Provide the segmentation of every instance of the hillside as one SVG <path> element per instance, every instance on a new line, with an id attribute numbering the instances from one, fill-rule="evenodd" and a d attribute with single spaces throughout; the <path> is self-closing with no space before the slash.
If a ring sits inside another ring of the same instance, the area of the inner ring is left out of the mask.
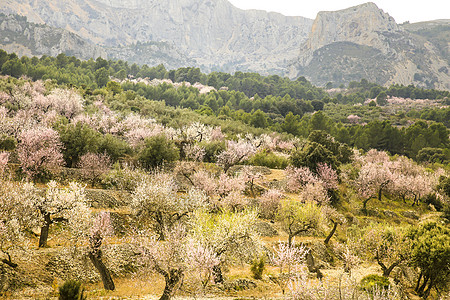
<path id="1" fill-rule="evenodd" d="M 100 47 L 96 46 L 85 40 L 75 34 L 62 29 L 54 28 L 46 25 L 27 22 L 26 18 L 15 15 L 8 15 L 0 14 L 0 48 L 10 52 L 14 52 L 20 56 L 26 55 L 31 56 L 50 55 L 55 56 L 61 53 L 68 55 L 75 56 L 83 59 L 96 58 L 100 56 L 106 57 L 106 52 Z"/>
<path id="2" fill-rule="evenodd" d="M 249 115 L 235 105 L 263 104 L 261 110 L 282 111 L 300 106 L 320 109 L 318 100 L 305 102 L 287 97 L 247 98 L 244 93 L 228 90 L 201 92 L 198 85 L 161 80 L 135 79 L 101 84 L 73 81 L 58 83 L 58 77 L 78 80 L 85 71 L 114 69 L 120 62 L 100 60 L 83 62 L 61 55 L 56 58 L 28 59 L 0 52 L 1 71 L 8 71 L 11 65 L 24 63 L 23 69 L 48 68 L 47 81 L 0 76 L 0 295 L 14 299 L 52 299 L 74 290 L 73 285 L 82 285 L 88 299 L 129 298 L 170 300 L 174 297 L 223 299 L 240 298 L 265 299 L 298 299 L 298 295 L 315 295 L 315 300 L 367 299 L 400 300 L 419 297 L 443 300 L 450 287 L 448 264 L 450 245 L 450 190 L 448 129 L 441 123 L 418 121 L 400 129 L 379 118 L 364 125 L 355 118 L 352 123 L 336 123 L 326 114 L 331 108 L 305 114 L 302 118 L 289 112 L 286 117 L 267 120 L 260 109 Z M 411 121 L 407 112 L 397 113 L 398 106 L 405 106 L 404 99 L 389 99 L 383 108 L 372 105 L 346 106 L 353 113 L 382 114 L 397 118 L 404 124 Z M 441 98 L 449 93 L 396 86 L 384 92 L 421 93 Z M 384 90 L 380 86 L 363 81 L 351 83 L 351 91 Z M 444 99 L 428 100 L 411 100 L 406 104 L 418 109 L 417 101 L 427 107 L 444 105 Z M 377 150 L 398 146 L 409 151 L 402 153 Z M 218 102 L 227 99 L 232 108 L 218 110 Z M 198 109 L 182 109 L 178 103 L 197 104 Z M 305 79 L 298 85 L 315 90 Z M 348 93 L 331 101 L 347 101 Z"/>

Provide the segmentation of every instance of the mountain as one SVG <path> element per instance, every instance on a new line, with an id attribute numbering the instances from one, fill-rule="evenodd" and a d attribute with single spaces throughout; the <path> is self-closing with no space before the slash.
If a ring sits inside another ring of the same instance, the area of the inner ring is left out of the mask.
<path id="1" fill-rule="evenodd" d="M 380 9 L 373 3 L 369 2 L 361 5 L 342 10 L 330 12 L 319 12 L 313 24 L 308 39 L 301 47 L 299 59 L 291 66 L 291 77 L 304 75 L 316 84 L 322 85 L 331 82 L 338 85 L 363 78 L 385 85 L 396 83 L 408 85 L 412 83 L 419 86 L 433 88 L 450 89 L 449 57 L 450 28 L 447 21 L 443 20 L 420 25 L 398 25 L 394 19 Z"/>
<path id="2" fill-rule="evenodd" d="M 167 43 L 171 46 L 167 49 L 169 56 L 178 56 L 171 53 L 181 53 L 180 62 L 202 67 L 204 71 L 219 70 L 229 71 L 240 70 L 250 70 L 265 73 L 284 73 L 288 62 L 296 57 L 301 44 L 305 41 L 313 20 L 301 17 L 287 17 L 280 14 L 254 10 L 245 11 L 237 8 L 225 0 L 169 0 L 165 1 L 153 0 L 69 0 L 62 1 L 46 0 L 2 0 L 0 6 L 0 11 L 25 15 L 31 21 L 65 29 L 102 46 L 113 47 L 109 51 L 115 58 L 117 54 L 121 58 L 136 57 L 130 50 L 138 43 Z"/>
<path id="3" fill-rule="evenodd" d="M 431 88 L 450 89 L 450 20 L 440 20 L 410 24 L 397 24 L 394 19 L 371 2 L 337 11 L 319 12 L 315 20 L 299 17 L 290 17 L 258 10 L 240 10 L 226 0 L 76 0 L 1 0 L 0 12 L 20 14 L 27 17 L 30 21 L 66 30 L 104 49 L 109 58 L 124 60 L 133 63 L 152 65 L 164 64 L 169 69 L 188 66 L 200 67 L 204 72 L 219 71 L 231 73 L 238 70 L 268 74 L 276 74 L 293 78 L 304 76 L 317 85 L 324 85 L 329 82 L 336 86 L 363 78 L 384 85 L 396 83 Z M 45 50 L 52 54 L 62 49 L 67 42 L 63 37 L 57 46 Z M 14 41 L 16 49 L 20 49 L 22 37 Z M 41 36 L 38 31 L 33 43 L 39 43 Z M 34 33 L 28 33 L 29 38 L 33 39 Z"/>
<path id="4" fill-rule="evenodd" d="M 75 34 L 59 28 L 53 28 L 49 26 L 40 24 L 28 23 L 26 18 L 18 15 L 8 15 L 0 14 L 0 48 L 10 52 L 14 52 L 20 56 L 26 55 L 29 56 L 50 55 L 54 56 L 63 53 L 85 59 L 101 57 L 106 57 L 106 52 L 100 47 L 96 46 L 85 40 Z"/>

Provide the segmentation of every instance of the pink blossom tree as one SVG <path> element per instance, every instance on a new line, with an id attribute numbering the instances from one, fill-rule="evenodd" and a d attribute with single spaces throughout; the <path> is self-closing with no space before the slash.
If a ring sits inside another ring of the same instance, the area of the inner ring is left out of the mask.
<path id="1" fill-rule="evenodd" d="M 48 105 L 50 109 L 54 109 L 56 111 L 60 114 L 70 119 L 76 115 L 82 112 L 83 108 L 83 103 L 84 101 L 80 94 L 77 91 L 68 89 L 60 89 L 58 88 L 51 91 L 47 97 Z"/>
<path id="2" fill-rule="evenodd" d="M 26 175 L 28 179 L 36 179 L 36 176 L 45 172 L 50 172 L 54 169 L 63 165 L 63 157 L 61 152 L 62 148 L 62 143 L 60 142 L 59 135 L 56 131 L 50 128 L 38 127 L 22 132 L 19 138 L 19 143 L 17 149 L 17 153 L 21 168 Z"/>
<path id="3" fill-rule="evenodd" d="M 81 169 L 81 173 L 84 178 L 91 181 L 91 185 L 92 183 L 93 187 L 100 177 L 102 175 L 109 171 L 111 167 L 112 163 L 110 158 L 105 152 L 104 154 L 98 153 L 92 153 L 88 152 L 80 157 L 80 159 L 77 166 Z"/>
<path id="4" fill-rule="evenodd" d="M 309 183 L 304 186 L 299 195 L 300 200 L 304 203 L 308 202 L 312 202 L 322 206 L 329 204 L 330 200 L 330 198 L 327 193 L 327 191 L 321 182 L 317 182 L 315 183 Z"/>
<path id="5" fill-rule="evenodd" d="M 219 154 L 217 157 L 217 162 L 222 165 L 225 173 L 227 173 L 230 168 L 231 167 L 247 159 L 256 152 L 256 147 L 250 142 L 245 140 L 233 141 L 231 140 L 227 142 L 227 149 Z"/>
<path id="6" fill-rule="evenodd" d="M 188 257 L 187 259 L 191 268 L 197 275 L 199 279 L 203 289 L 205 289 L 209 282 L 211 281 L 213 268 L 219 265 L 220 261 L 216 254 L 211 249 L 204 246 L 200 244 L 194 240 L 190 240 L 188 245 L 188 249 L 187 253 Z"/>
<path id="7" fill-rule="evenodd" d="M 287 287 L 291 281 L 298 277 L 298 272 L 301 272 L 305 266 L 306 256 L 308 251 L 304 245 L 295 245 L 295 240 L 292 245 L 280 242 L 277 243 L 276 247 L 273 248 L 273 254 L 271 260 L 274 265 L 279 268 L 279 272 L 278 276 L 269 277 L 272 281 L 278 285 L 284 294 Z"/>
<path id="8" fill-rule="evenodd" d="M 0 178 L 3 178 L 6 168 L 7 170 L 7 166 L 9 159 L 10 153 L 8 152 L 0 152 Z"/>
<path id="9" fill-rule="evenodd" d="M 261 198 L 259 201 L 259 212 L 261 217 L 269 219 L 275 219 L 278 213 L 280 206 L 280 201 L 285 197 L 284 195 L 280 190 L 276 189 L 270 189 L 268 190 L 262 194 Z"/>
<path id="10" fill-rule="evenodd" d="M 317 177 L 309 168 L 305 167 L 301 167 L 297 168 L 293 167 L 287 167 L 286 170 L 287 185 L 287 189 L 293 192 L 298 192 L 307 184 L 313 184 L 319 181 Z"/>
<path id="11" fill-rule="evenodd" d="M 316 168 L 318 177 L 321 181 L 323 185 L 326 190 L 333 190 L 337 189 L 338 185 L 338 178 L 337 174 L 335 170 L 325 163 L 318 163 Z"/>
<path id="12" fill-rule="evenodd" d="M 144 265 L 147 269 L 153 270 L 160 275 L 164 277 L 165 285 L 163 293 L 159 300 L 170 300 L 181 286 L 185 271 L 190 267 L 190 261 L 188 260 L 190 249 L 188 249 L 188 240 L 185 228 L 178 225 L 170 229 L 167 233 L 165 242 L 160 242 L 157 237 L 146 231 L 140 232 L 136 240 L 138 250 Z M 204 257 L 199 259 L 204 262 Z"/>
<path id="13" fill-rule="evenodd" d="M 380 163 L 376 163 L 368 162 L 361 167 L 358 177 L 356 181 L 357 189 L 360 195 L 364 198 L 363 203 L 363 209 L 365 210 L 367 207 L 367 202 L 373 198 L 378 198 L 381 202 L 382 192 L 389 187 L 387 186 L 393 182 L 394 176 L 390 168 L 390 162 Z"/>
<path id="14" fill-rule="evenodd" d="M 263 177 L 262 173 L 258 172 L 254 167 L 246 166 L 245 166 L 241 169 L 240 174 L 240 178 L 248 185 L 250 189 L 251 195 L 254 199 L 256 197 L 254 188 L 257 180 L 261 179 Z"/>

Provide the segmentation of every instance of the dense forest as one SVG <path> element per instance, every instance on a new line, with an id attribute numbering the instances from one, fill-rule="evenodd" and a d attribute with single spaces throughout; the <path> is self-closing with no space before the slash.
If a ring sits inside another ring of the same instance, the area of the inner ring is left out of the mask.
<path id="1" fill-rule="evenodd" d="M 177 295 L 189 297 L 248 297 L 278 299 L 406 299 L 412 297 L 448 299 L 450 276 L 450 189 L 449 92 L 397 85 L 382 87 L 362 79 L 347 86 L 314 87 L 304 76 L 295 80 L 252 73 L 201 73 L 199 68 L 165 69 L 162 65 L 151 67 L 103 59 L 84 61 L 61 54 L 56 57 L 20 57 L 0 51 L 0 294 L 17 298 L 49 298 L 70 299 L 71 293 L 80 298 L 159 296 L 165 300 Z"/>

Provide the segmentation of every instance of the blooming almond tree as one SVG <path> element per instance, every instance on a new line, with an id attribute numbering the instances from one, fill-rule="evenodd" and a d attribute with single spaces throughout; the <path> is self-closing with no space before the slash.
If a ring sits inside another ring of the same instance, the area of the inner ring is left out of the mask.
<path id="1" fill-rule="evenodd" d="M 47 243 L 50 225 L 56 222 L 65 221 L 69 220 L 74 213 L 73 211 L 78 209 L 80 205 L 86 205 L 86 201 L 84 188 L 80 184 L 72 182 L 67 188 L 62 189 L 58 187 L 56 181 L 50 181 L 47 185 L 47 189 L 44 196 L 38 196 L 34 197 L 35 200 L 33 204 L 39 213 L 42 220 L 41 232 L 39 242 L 39 247 L 46 247 Z"/>
<path id="2" fill-rule="evenodd" d="M 70 237 L 71 245 L 75 251 L 72 252 L 73 255 L 77 254 L 81 254 L 83 258 L 87 256 L 99 273 L 103 284 L 106 290 L 114 290 L 115 286 L 111 276 L 110 272 L 104 263 L 103 253 L 102 249 L 105 243 L 105 240 L 113 235 L 113 228 L 111 222 L 110 214 L 107 212 L 101 212 L 97 214 L 92 214 L 88 206 L 79 201 L 73 210 L 70 211 L 70 218 L 68 218 L 68 225 L 67 227 L 70 233 Z"/>
<path id="3" fill-rule="evenodd" d="M 220 264 L 213 266 L 213 275 L 215 283 L 223 283 L 222 265 L 229 263 L 237 259 L 253 259 L 259 250 L 259 238 L 255 230 L 255 225 L 257 221 L 257 212 L 248 210 L 236 213 L 227 211 L 216 214 L 210 214 L 206 212 L 197 210 L 192 216 L 189 223 L 193 239 L 197 241 L 201 246 L 211 250 L 220 261 Z"/>
<path id="4" fill-rule="evenodd" d="M 293 167 L 286 168 L 287 185 L 287 189 L 293 192 L 298 192 L 307 184 L 313 184 L 319 182 L 319 178 L 307 167 L 301 167 L 297 168 Z"/>
<path id="5" fill-rule="evenodd" d="M 356 183 L 359 194 L 364 198 L 363 203 L 363 209 L 365 210 L 367 206 L 367 202 L 371 199 L 377 197 L 381 201 L 382 192 L 387 189 L 389 184 L 393 183 L 394 176 L 390 168 L 390 162 L 376 163 L 368 162 L 361 167 Z"/>
<path id="6" fill-rule="evenodd" d="M 112 164 L 109 156 L 105 152 L 104 154 L 98 153 L 92 153 L 88 152 L 80 157 L 78 164 L 78 166 L 81 170 L 81 172 L 84 178 L 90 180 L 92 185 L 96 183 L 101 175 L 105 173 L 110 169 Z"/>
<path id="7" fill-rule="evenodd" d="M 283 193 L 280 190 L 276 189 L 270 189 L 268 190 L 262 194 L 261 198 L 258 203 L 259 207 L 259 212 L 261 217 L 269 219 L 273 219 L 277 216 L 280 205 L 281 200 L 285 197 Z"/>
<path id="8" fill-rule="evenodd" d="M 142 258 L 143 263 L 148 269 L 153 270 L 164 277 L 165 283 L 165 287 L 160 300 L 169 300 L 181 286 L 185 271 L 190 267 L 188 260 L 189 255 L 187 253 L 190 251 L 187 246 L 188 244 L 185 228 L 178 224 L 170 229 L 166 235 L 166 239 L 164 242 L 158 241 L 157 237 L 146 231 L 140 232 L 136 238 L 137 248 Z"/>
<path id="9" fill-rule="evenodd" d="M 197 275 L 199 279 L 203 289 L 205 289 L 208 284 L 211 280 L 212 276 L 212 270 L 220 264 L 220 260 L 214 252 L 210 249 L 200 244 L 194 240 L 190 240 L 188 246 L 188 252 L 187 250 L 188 260 L 189 264 L 192 269 Z"/>
<path id="10" fill-rule="evenodd" d="M 101 212 L 96 216 L 90 229 L 88 252 L 88 256 L 91 261 L 100 274 L 105 290 L 114 290 L 115 286 L 109 271 L 103 262 L 102 257 L 102 252 L 101 247 L 104 239 L 109 236 L 113 235 L 113 228 L 111 223 L 110 214 L 106 212 Z"/>
<path id="11" fill-rule="evenodd" d="M 36 176 L 44 172 L 51 172 L 51 170 L 63 165 L 63 157 L 61 152 L 62 148 L 62 143 L 60 142 L 59 135 L 56 131 L 50 128 L 42 127 L 36 127 L 38 128 L 29 129 L 24 131 L 20 134 L 19 141 L 17 148 L 17 153 L 21 168 L 26 175 L 28 179 L 35 179 Z"/>
<path id="12" fill-rule="evenodd" d="M 272 263 L 279 268 L 279 272 L 278 276 L 268 277 L 279 286 L 284 294 L 286 289 L 290 282 L 296 278 L 304 265 L 308 251 L 304 245 L 295 245 L 295 241 L 292 245 L 288 245 L 282 242 L 278 242 L 278 244 L 273 249 L 273 253 L 271 259 Z"/>
<path id="13" fill-rule="evenodd" d="M 8 152 L 0 152 L 0 178 L 3 178 L 4 173 L 7 168 L 7 166 L 9 159 L 10 153 Z"/>
<path id="14" fill-rule="evenodd" d="M 240 174 L 243 181 L 249 186 L 251 194 L 252 197 L 255 198 L 255 193 L 254 188 L 257 180 L 262 178 L 263 177 L 262 173 L 261 173 L 257 171 L 253 168 L 249 166 L 244 166 L 241 171 Z"/>
<path id="15" fill-rule="evenodd" d="M 257 148 L 249 141 L 245 140 L 233 141 L 231 140 L 227 142 L 227 149 L 219 154 L 217 157 L 217 162 L 223 167 L 226 174 L 231 167 L 247 159 L 256 152 Z"/>
<path id="16" fill-rule="evenodd" d="M 28 248 L 25 236 L 25 231 L 31 229 L 35 223 L 35 211 L 32 204 L 35 191 L 34 186 L 29 183 L 18 184 L 10 181 L 4 181 L 0 179 L 0 251 L 7 257 L 0 260 L 2 262 L 13 268 L 17 267 L 17 265 L 13 260 L 13 254 L 17 250 Z"/>
<path id="17" fill-rule="evenodd" d="M 196 209 L 208 206 L 207 197 L 203 192 L 195 189 L 191 189 L 188 194 L 183 196 L 177 195 L 176 185 L 171 175 L 162 173 L 158 173 L 140 182 L 133 193 L 131 207 L 136 217 L 141 220 L 150 220 L 154 230 L 158 235 L 160 240 L 165 240 L 165 234 L 172 227 L 179 222 L 190 213 Z"/>

